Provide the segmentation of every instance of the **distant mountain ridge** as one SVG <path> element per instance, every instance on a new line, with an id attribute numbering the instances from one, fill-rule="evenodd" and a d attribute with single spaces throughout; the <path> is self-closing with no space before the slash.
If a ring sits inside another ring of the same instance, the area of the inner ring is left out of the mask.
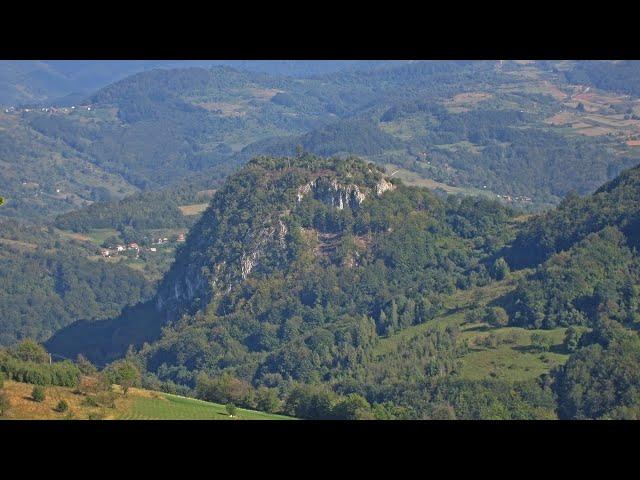
<path id="1" fill-rule="evenodd" d="M 38 104 L 47 102 L 62 106 L 86 97 L 96 90 L 132 74 L 157 68 L 175 68 L 180 66 L 209 67 L 217 65 L 227 65 L 243 71 L 250 71 L 297 77 L 313 76 L 342 71 L 382 68 L 403 63 L 399 61 L 354 61 L 350 60 L 320 61 L 290 60 L 204 60 L 197 61 L 146 60 L 56 60 L 51 61 L 0 61 L 0 106 L 5 107 L 23 104 Z"/>

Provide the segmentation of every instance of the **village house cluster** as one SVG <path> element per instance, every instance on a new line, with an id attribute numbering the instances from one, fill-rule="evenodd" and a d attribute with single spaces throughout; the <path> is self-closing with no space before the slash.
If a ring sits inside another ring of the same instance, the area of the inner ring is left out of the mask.
<path id="1" fill-rule="evenodd" d="M 531 197 L 525 196 L 515 196 L 513 197 L 509 195 L 504 195 L 496 194 L 497 198 L 500 198 L 509 202 L 514 202 L 512 201 L 531 203 L 532 201 Z"/>
<path id="2" fill-rule="evenodd" d="M 39 111 L 47 113 L 69 113 L 78 110 L 82 110 L 91 111 L 92 107 L 89 105 L 82 105 L 77 107 L 76 106 L 64 107 L 55 107 L 51 106 L 47 107 L 11 107 L 5 108 L 4 112 L 8 114 L 13 113 L 19 113 L 23 112 L 27 113 L 32 112 Z"/>
<path id="3" fill-rule="evenodd" d="M 139 258 L 141 251 L 156 253 L 157 249 L 156 245 L 162 245 L 169 244 L 170 240 L 166 237 L 162 238 L 153 241 L 151 247 L 141 247 L 138 243 L 134 242 L 127 245 L 122 244 L 109 248 L 101 248 L 100 252 L 103 258 L 112 257 L 131 251 L 135 251 L 135 258 Z M 185 241 L 185 235 L 182 233 L 177 236 L 176 242 L 181 243 Z"/>

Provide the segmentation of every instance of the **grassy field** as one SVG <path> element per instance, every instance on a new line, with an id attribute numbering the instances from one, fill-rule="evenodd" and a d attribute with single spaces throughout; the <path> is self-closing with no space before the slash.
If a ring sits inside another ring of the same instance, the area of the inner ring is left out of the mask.
<path id="1" fill-rule="evenodd" d="M 460 378 L 472 380 L 478 380 L 492 377 L 514 381 L 534 378 L 550 371 L 553 367 L 563 364 L 568 359 L 569 355 L 563 352 L 562 344 L 565 334 L 565 328 L 559 328 L 551 330 L 529 330 L 517 327 L 491 328 L 484 324 L 468 324 L 463 330 L 461 337 L 471 342 L 470 352 L 462 358 L 462 367 L 459 373 Z M 540 352 L 532 347 L 531 336 L 536 333 L 540 333 L 552 339 L 552 346 L 548 352 Z M 475 342 L 492 333 L 500 340 L 497 348 L 489 348 L 475 345 Z"/>
<path id="2" fill-rule="evenodd" d="M 53 420 L 72 419 L 76 420 L 89 419 L 120 420 L 286 420 L 292 418 L 283 416 L 237 408 L 236 416 L 230 418 L 223 405 L 147 390 L 132 388 L 126 397 L 115 387 L 118 392 L 115 408 L 87 406 L 84 395 L 74 393 L 72 388 L 52 386 L 45 387 L 46 399 L 40 403 L 31 400 L 31 393 L 34 386 L 30 384 L 6 381 L 3 391 L 9 396 L 11 407 L 2 419 Z M 62 413 L 57 412 L 55 408 L 60 400 L 66 401 L 69 406 L 69 411 Z"/>
<path id="3" fill-rule="evenodd" d="M 154 396 L 149 397 L 141 396 L 135 398 L 128 410 L 120 415 L 117 419 L 130 420 L 150 420 L 157 419 L 162 420 L 166 419 L 185 420 L 230 420 L 234 419 L 255 420 L 280 420 L 291 419 L 288 417 L 243 409 L 238 409 L 234 418 L 230 418 L 224 406 L 195 399 L 182 397 L 170 394 L 158 393 Z"/>

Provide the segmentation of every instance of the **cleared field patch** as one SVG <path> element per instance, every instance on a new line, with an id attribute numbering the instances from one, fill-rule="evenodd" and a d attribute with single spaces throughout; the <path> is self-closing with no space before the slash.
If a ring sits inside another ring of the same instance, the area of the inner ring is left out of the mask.
<path id="1" fill-rule="evenodd" d="M 197 199 L 201 200 L 202 199 L 206 199 L 208 200 L 212 198 L 217 190 L 215 189 L 205 189 L 207 190 L 202 190 L 198 191 L 196 195 Z"/>
<path id="2" fill-rule="evenodd" d="M 454 153 L 461 151 L 467 151 L 472 153 L 477 154 L 481 153 L 483 147 L 475 144 L 468 141 L 460 141 L 460 142 L 449 144 L 439 144 L 437 147 L 440 149 L 444 149 L 450 151 Z"/>
<path id="3" fill-rule="evenodd" d="M 507 293 L 515 288 L 518 280 L 528 273 L 528 269 L 512 273 L 509 279 L 499 282 L 495 282 L 483 287 L 477 287 L 467 290 L 459 290 L 444 299 L 443 304 L 445 312 L 430 321 L 422 324 L 411 326 L 385 338 L 381 338 L 374 350 L 374 354 L 378 356 L 394 351 L 399 343 L 421 333 L 426 330 L 433 327 L 444 328 L 449 325 L 464 325 L 465 308 L 469 307 L 477 300 L 479 305 L 484 305 Z"/>
<path id="4" fill-rule="evenodd" d="M 565 99 L 568 95 L 557 87 L 547 80 L 542 82 L 540 87 L 542 92 L 547 93 L 555 99 L 560 101 Z"/>
<path id="5" fill-rule="evenodd" d="M 426 135 L 428 130 L 426 120 L 424 115 L 417 113 L 419 114 L 408 115 L 389 122 L 381 122 L 378 124 L 381 130 L 400 139 L 405 141 Z"/>
<path id="6" fill-rule="evenodd" d="M 71 231 L 61 230 L 55 229 L 62 236 L 71 239 L 79 241 L 90 242 L 95 244 L 99 246 L 108 238 L 119 235 L 119 233 L 116 229 L 96 229 L 90 230 L 86 233 L 79 233 Z"/>
<path id="7" fill-rule="evenodd" d="M 594 126 L 596 127 L 578 128 L 577 127 L 576 132 L 586 136 L 601 136 L 606 135 L 610 133 L 615 133 L 615 129 L 599 126 Z"/>
<path id="8" fill-rule="evenodd" d="M 61 230 L 57 230 L 58 233 L 62 236 L 71 239 L 79 241 L 92 242 L 91 238 L 86 235 L 80 233 L 69 231 Z"/>
<path id="9" fill-rule="evenodd" d="M 576 115 L 570 112 L 560 112 L 544 120 L 545 123 L 557 126 L 569 124 L 575 122 L 577 118 Z"/>
<path id="10" fill-rule="evenodd" d="M 640 126 L 640 121 L 631 119 L 625 119 L 624 115 L 620 114 L 616 115 L 596 115 L 594 114 L 585 116 L 585 119 L 589 120 L 602 125 L 605 125 L 617 128 L 621 128 L 636 127 Z"/>
<path id="11" fill-rule="evenodd" d="M 486 92 L 464 92 L 456 95 L 452 98 L 443 102 L 443 104 L 451 113 L 459 113 L 468 111 L 473 109 L 480 103 L 493 98 L 493 94 Z"/>
<path id="12" fill-rule="evenodd" d="M 456 375 L 463 379 L 476 380 L 495 378 L 514 381 L 536 378 L 567 361 L 569 355 L 563 351 L 562 344 L 566 331 L 565 327 L 548 330 L 530 330 L 518 327 L 494 328 L 483 322 L 466 323 L 465 311 L 476 302 L 480 306 L 486 305 L 515 288 L 519 279 L 529 272 L 526 270 L 511 273 L 510 279 L 463 291 L 458 291 L 444 300 L 446 312 L 423 324 L 412 326 L 380 340 L 373 351 L 376 356 L 381 357 L 397 350 L 399 345 L 433 327 L 442 328 L 456 325 L 460 330 L 459 343 L 466 342 L 469 346 L 469 350 L 460 360 L 460 367 Z M 550 339 L 551 347 L 549 351 L 540 351 L 532 343 L 532 335 L 537 333 L 541 334 Z M 493 348 L 485 346 L 483 340 L 490 335 L 497 337 L 497 346 Z"/>
<path id="13" fill-rule="evenodd" d="M 187 216 L 196 215 L 201 213 L 205 211 L 208 206 L 208 203 L 201 203 L 197 204 L 185 205 L 179 207 L 183 215 Z"/>
<path id="14" fill-rule="evenodd" d="M 240 104 L 224 102 L 203 102 L 201 103 L 195 103 L 194 105 L 202 108 L 208 111 L 214 112 L 224 116 L 235 117 L 241 117 L 245 116 L 247 112 L 244 109 L 244 105 Z"/>
<path id="15" fill-rule="evenodd" d="M 97 418 L 108 419 L 113 418 L 119 408 L 127 408 L 130 398 L 119 398 L 114 409 L 103 407 L 90 407 L 84 404 L 85 396 L 73 393 L 73 389 L 65 387 L 51 386 L 45 386 L 45 400 L 41 402 L 32 401 L 31 395 L 34 385 L 25 383 L 21 383 L 5 380 L 4 392 L 8 395 L 11 407 L 3 418 L 8 419 L 39 420 L 78 419 L 87 419 L 91 416 Z M 68 403 L 68 412 L 61 413 L 54 410 L 61 399 Z"/>
<path id="16" fill-rule="evenodd" d="M 399 178 L 406 184 L 410 186 L 417 186 L 424 187 L 435 190 L 436 189 L 440 189 L 444 190 L 448 193 L 481 194 L 492 194 L 486 190 L 482 191 L 477 189 L 458 187 L 453 186 L 420 176 L 418 173 L 409 171 L 401 168 L 394 164 L 386 164 L 385 166 L 387 173 L 394 177 Z"/>
<path id="17" fill-rule="evenodd" d="M 550 330 L 531 330 L 515 327 L 508 327 L 496 329 L 489 328 L 484 324 L 471 324 L 466 326 L 461 336 L 473 345 L 470 352 L 462 358 L 462 366 L 459 372 L 460 379 L 479 380 L 493 377 L 513 381 L 535 378 L 566 362 L 569 356 L 561 350 L 566 329 L 562 328 Z M 549 352 L 539 351 L 532 346 L 531 336 L 536 333 L 540 333 L 550 338 L 553 344 Z M 493 333 L 498 339 L 499 345 L 495 348 L 490 348 L 479 346 L 480 340 Z"/>
<path id="18" fill-rule="evenodd" d="M 24 242 L 15 240 L 0 238 L 0 244 L 6 245 L 10 247 L 13 247 L 19 250 L 34 251 L 37 249 L 37 245 L 32 243 Z"/>
<path id="19" fill-rule="evenodd" d="M 247 89 L 251 96 L 263 100 L 269 100 L 279 93 L 284 93 L 284 91 L 282 90 L 266 88 L 251 87 Z"/>

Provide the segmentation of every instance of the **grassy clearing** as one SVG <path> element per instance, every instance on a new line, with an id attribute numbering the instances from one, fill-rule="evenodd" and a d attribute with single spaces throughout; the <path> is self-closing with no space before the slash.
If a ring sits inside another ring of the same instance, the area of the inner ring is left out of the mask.
<path id="1" fill-rule="evenodd" d="M 208 206 L 208 203 L 200 203 L 198 204 L 184 205 L 179 207 L 179 208 L 184 216 L 188 216 L 195 215 L 199 214 L 205 211 Z"/>
<path id="2" fill-rule="evenodd" d="M 130 402 L 128 398 L 119 399 L 116 410 L 102 407 L 90 407 L 83 404 L 85 396 L 73 393 L 73 389 L 64 387 L 50 386 L 45 387 L 45 400 L 39 403 L 32 400 L 31 395 L 34 385 L 25 383 L 21 383 L 5 380 L 4 391 L 8 396 L 11 406 L 9 410 L 2 419 L 43 420 L 86 419 L 92 416 L 111 420 L 118 409 L 126 408 Z M 60 400 L 66 401 L 69 406 L 69 410 L 63 413 L 57 412 L 55 408 Z"/>
<path id="3" fill-rule="evenodd" d="M 0 238 L 0 245 L 5 245 L 19 249 L 19 250 L 34 251 L 37 249 L 37 245 L 32 243 L 24 242 L 10 239 Z"/>
<path id="4" fill-rule="evenodd" d="M 292 419 L 289 417 L 237 408 L 236 416 L 230 418 L 223 405 L 147 390 L 132 388 L 125 398 L 118 387 L 114 385 L 114 390 L 119 393 L 116 400 L 116 408 L 88 406 L 85 402 L 86 396 L 74 393 L 72 388 L 53 386 L 45 387 L 45 400 L 39 403 L 32 400 L 31 395 L 34 385 L 9 381 L 5 381 L 4 391 L 9 397 L 11 408 L 2 419 L 51 420 L 74 419 L 81 420 L 85 419 L 152 420 L 280 420 Z M 69 406 L 69 411 L 62 413 L 57 412 L 55 408 L 60 400 L 66 401 Z"/>
<path id="5" fill-rule="evenodd" d="M 537 377 L 566 362 L 569 355 L 563 352 L 562 345 L 566 329 L 560 328 L 549 330 L 529 330 L 517 327 L 491 328 L 484 324 L 470 324 L 465 326 L 461 336 L 463 340 L 469 340 L 472 344 L 492 333 L 499 339 L 499 345 L 495 348 L 472 346 L 469 353 L 462 358 L 462 367 L 459 372 L 459 377 L 471 380 L 479 380 L 493 377 L 512 381 L 525 380 Z M 549 337 L 552 341 L 552 346 L 549 352 L 541 352 L 532 347 L 531 336 L 535 333 L 541 333 Z"/>
<path id="6" fill-rule="evenodd" d="M 496 195 L 487 190 L 482 190 L 471 188 L 457 187 L 438 182 L 434 180 L 422 177 L 418 173 L 409 171 L 398 167 L 397 165 L 389 163 L 385 165 L 386 172 L 396 178 L 400 178 L 406 185 L 424 187 L 434 190 L 439 188 L 453 194 L 458 193 L 470 195 L 485 195 L 493 198 Z"/>
<path id="7" fill-rule="evenodd" d="M 409 327 L 395 334 L 380 340 L 374 351 L 375 356 L 380 357 L 396 350 L 401 341 L 407 340 L 433 327 L 442 328 L 451 325 L 457 325 L 461 330 L 459 342 L 469 342 L 469 351 L 461 360 L 461 368 L 458 374 L 460 378 L 475 380 L 494 378 L 509 380 L 524 380 L 535 378 L 557 366 L 566 362 L 568 355 L 563 351 L 562 344 L 566 331 L 565 327 L 551 330 L 530 330 L 518 327 L 494 328 L 482 322 L 470 323 L 465 322 L 465 311 L 476 302 L 481 306 L 485 305 L 514 289 L 518 280 L 529 271 L 523 270 L 514 273 L 506 280 L 464 291 L 458 291 L 444 300 L 445 313 L 426 323 Z M 550 339 L 552 346 L 548 352 L 540 352 L 532 346 L 531 336 L 539 332 Z M 494 334 L 498 340 L 496 348 L 485 347 L 481 341 L 490 334 Z"/>

